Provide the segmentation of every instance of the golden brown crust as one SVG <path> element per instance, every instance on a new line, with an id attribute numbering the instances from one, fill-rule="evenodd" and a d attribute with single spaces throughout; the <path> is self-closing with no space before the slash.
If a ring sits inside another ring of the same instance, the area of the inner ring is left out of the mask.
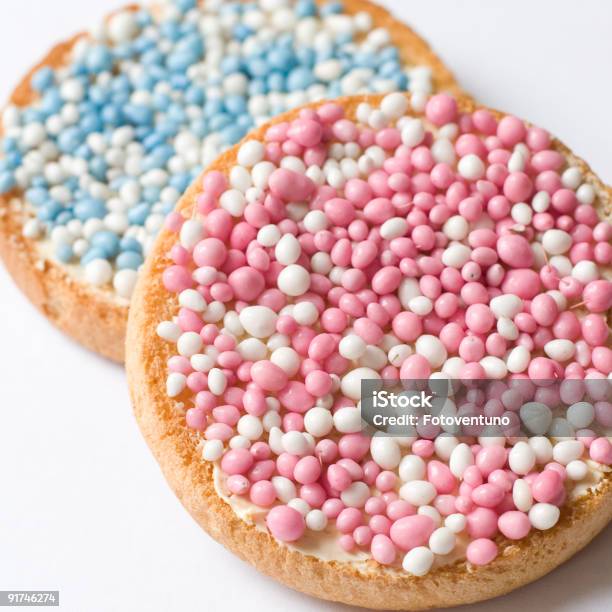
<path id="1" fill-rule="evenodd" d="M 500 541 L 500 556 L 490 564 L 477 568 L 463 562 L 436 569 L 421 579 L 402 572 L 384 569 L 372 561 L 367 574 L 348 562 L 326 562 L 290 550 L 265 533 L 241 520 L 215 492 L 211 465 L 202 460 L 192 436 L 184 425 L 184 411 L 179 403 L 182 398 L 170 399 L 165 392 L 166 363 L 172 352 L 172 346 L 156 336 L 156 326 L 162 320 L 168 320 L 177 312 L 176 300 L 164 290 L 160 275 L 168 263 L 166 253 L 177 238 L 165 230 L 159 237 L 141 275 L 133 298 L 128 325 L 126 365 L 131 394 L 137 421 L 170 486 L 193 517 L 211 536 L 264 573 L 274 577 L 292 588 L 317 597 L 365 607 L 412 610 L 458 605 L 496 597 L 539 578 L 565 561 L 588 543 L 612 518 L 612 478 L 607 475 L 598 488 L 563 508 L 560 522 L 553 529 L 543 532 L 537 531 L 520 542 Z M 612 190 L 604 186 L 583 161 L 571 156 L 572 162 L 579 164 L 608 212 L 612 201 Z M 198 179 L 187 191 L 177 206 L 184 214 L 190 216 L 201 183 Z M 359 102 L 379 103 L 382 96 L 361 96 L 339 100 L 352 118 Z M 210 168 L 227 172 L 233 164 L 238 146 L 224 153 Z M 476 105 L 468 98 L 459 98 L 461 111 L 472 111 Z M 248 135 L 249 139 L 262 139 L 267 125 Z M 271 121 L 275 123 L 297 116 L 296 110 Z M 569 155 L 569 150 L 555 140 L 554 148 Z M 502 114 L 494 111 L 498 119 Z"/>
<path id="2" fill-rule="evenodd" d="M 42 256 L 36 242 L 23 236 L 22 227 L 28 215 L 21 199 L 23 194 L 17 191 L 0 197 L 0 255 L 15 282 L 35 306 L 61 330 L 88 348 L 118 362 L 123 362 L 128 305 L 127 301 L 117 297 L 110 287 L 97 288 L 75 278 L 60 263 Z M 452 75 L 430 48 L 427 43 L 407 26 L 396 20 L 384 9 L 366 0 L 345 0 L 346 11 L 352 14 L 365 10 L 372 16 L 375 27 L 385 27 L 390 31 L 393 42 L 399 48 L 403 61 L 409 65 L 426 65 L 432 69 L 433 80 L 436 90 L 462 93 Z M 32 102 L 36 95 L 30 84 L 30 76 L 41 66 L 59 67 L 63 64 L 66 56 L 81 35 L 77 35 L 53 48 L 48 55 L 25 76 L 13 93 L 10 100 L 15 105 L 24 106 Z"/>

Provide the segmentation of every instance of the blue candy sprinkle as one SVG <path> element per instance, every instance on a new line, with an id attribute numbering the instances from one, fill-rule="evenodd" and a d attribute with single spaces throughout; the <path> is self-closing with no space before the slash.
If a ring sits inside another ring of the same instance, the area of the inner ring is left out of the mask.
<path id="1" fill-rule="evenodd" d="M 123 112 L 128 121 L 129 122 L 136 125 L 151 125 L 153 118 L 153 113 L 151 108 L 142 105 L 128 104 L 124 107 Z"/>
<path id="2" fill-rule="evenodd" d="M 289 91 L 303 90 L 308 88 L 316 82 L 316 79 L 311 70 L 305 67 L 299 67 L 292 70 L 287 77 L 287 87 Z"/>
<path id="3" fill-rule="evenodd" d="M 116 260 L 116 264 L 118 269 L 132 269 L 136 270 L 143 262 L 143 258 L 141 254 L 134 251 L 125 251 L 118 255 Z"/>
<path id="4" fill-rule="evenodd" d="M 142 203 L 132 208 L 127 212 L 128 220 L 130 224 L 137 225 L 144 225 L 145 222 L 150 210 L 150 205 L 146 203 Z"/>
<path id="5" fill-rule="evenodd" d="M 296 14 L 299 18 L 312 17 L 316 16 L 317 12 L 317 8 L 316 3 L 312 0 L 299 0 L 296 6 L 295 10 Z"/>
<path id="6" fill-rule="evenodd" d="M 123 237 L 120 242 L 120 248 L 123 252 L 128 251 L 134 252 L 138 254 L 142 254 L 142 246 L 135 238 L 127 237 Z"/>
<path id="7" fill-rule="evenodd" d="M 96 259 L 107 259 L 107 256 L 104 250 L 98 247 L 94 247 L 89 249 L 81 258 L 80 261 L 81 265 L 86 265 L 90 262 Z"/>
<path id="8" fill-rule="evenodd" d="M 93 198 L 89 198 L 78 202 L 74 207 L 75 217 L 83 221 L 92 218 L 102 218 L 106 213 L 106 208 L 104 202 Z"/>
<path id="9" fill-rule="evenodd" d="M 31 85 L 37 92 L 42 92 L 52 85 L 54 80 L 54 72 L 50 67 L 46 66 L 39 69 L 32 75 L 31 81 Z"/>
<path id="10" fill-rule="evenodd" d="M 112 68 L 113 57 L 109 49 L 105 46 L 101 45 L 97 45 L 89 50 L 85 59 L 85 65 L 90 72 L 98 73 L 105 71 L 110 71 Z"/>
<path id="11" fill-rule="evenodd" d="M 61 243 L 56 247 L 55 254 L 59 261 L 63 263 L 69 263 L 73 259 L 74 255 L 73 249 L 71 245 L 66 243 Z"/>
<path id="12" fill-rule="evenodd" d="M 9 171 L 5 171 L 0 174 L 0 193 L 6 193 L 15 187 L 16 183 L 13 173 Z"/>
<path id="13" fill-rule="evenodd" d="M 320 15 L 323 17 L 334 14 L 338 14 L 342 13 L 343 9 L 343 4 L 340 2 L 331 2 L 321 7 L 320 11 Z"/>
<path id="14" fill-rule="evenodd" d="M 119 253 L 120 243 L 119 237 L 115 233 L 108 230 L 102 230 L 97 232 L 91 237 L 90 244 L 94 247 L 102 249 L 106 254 L 109 259 L 116 256 Z"/>
<path id="15" fill-rule="evenodd" d="M 65 225 L 75 217 L 70 210 L 63 210 L 55 217 L 54 222 L 57 225 Z"/>
<path id="16" fill-rule="evenodd" d="M 62 210 L 62 206 L 57 202 L 50 199 L 37 209 L 37 215 L 38 219 L 45 222 L 49 222 L 53 221 L 59 215 Z"/>

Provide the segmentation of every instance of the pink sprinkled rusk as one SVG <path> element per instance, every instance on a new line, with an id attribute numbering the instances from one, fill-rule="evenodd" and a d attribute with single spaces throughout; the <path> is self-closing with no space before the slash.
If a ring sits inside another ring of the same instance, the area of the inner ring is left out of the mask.
<path id="1" fill-rule="evenodd" d="M 157 345 L 170 359 L 165 391 L 178 412 L 194 407 L 201 392 L 201 413 L 188 413 L 185 425 L 205 460 L 214 462 L 215 490 L 239 516 L 264 517 L 256 526 L 285 548 L 339 562 L 335 570 L 345 578 L 341 565 L 364 562 L 419 581 L 451 562 L 478 575 L 512 561 L 505 554 L 507 542 L 562 533 L 561 517 L 591 485 L 610 495 L 609 385 L 612 360 L 605 315 L 612 305 L 612 284 L 605 278 L 611 232 L 592 206 L 607 204 L 605 191 L 542 130 L 438 93 L 426 102 L 391 93 L 384 97 L 308 108 L 248 139 L 237 150 L 241 155 L 224 157 L 187 195 L 181 227 L 173 220 L 172 229 L 192 260 L 167 261 L 162 277 L 167 320 L 159 323 Z M 362 380 L 431 379 L 488 380 L 487 386 L 468 389 L 468 401 L 453 407 L 458 414 L 508 418 L 507 434 L 491 438 L 481 430 L 443 433 L 439 425 L 421 425 L 404 437 L 367 434 L 359 407 Z M 201 192 L 215 205 L 203 216 L 190 210 Z M 553 418 L 552 409 L 565 400 L 570 406 L 564 419 Z M 594 520 L 600 528 L 611 515 L 608 504 Z M 540 575 L 558 563 L 559 559 L 537 569 Z M 571 378 L 575 385 L 551 385 Z M 206 374 L 190 383 L 192 373 Z M 167 234 L 164 245 L 177 241 Z"/>

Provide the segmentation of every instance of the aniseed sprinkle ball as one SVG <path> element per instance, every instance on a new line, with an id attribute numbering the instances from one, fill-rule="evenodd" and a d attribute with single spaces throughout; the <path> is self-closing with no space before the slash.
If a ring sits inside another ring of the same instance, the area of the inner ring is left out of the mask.
<path id="1" fill-rule="evenodd" d="M 392 93 L 311 104 L 270 121 L 213 162 L 184 193 L 154 246 L 138 282 L 128 320 L 127 369 L 137 420 L 173 490 L 202 527 L 241 557 L 290 586 L 314 596 L 373 608 L 420 609 L 469 603 L 499 595 L 544 575 L 588 543 L 612 519 L 612 395 L 609 388 L 612 363 L 608 323 L 611 307 L 612 193 L 577 156 L 546 132 L 515 117 L 479 107 L 464 97 Z M 470 389 L 466 402 L 446 400 L 449 413 L 505 417 L 510 425 L 493 438 L 480 428 L 459 435 L 438 426 L 409 429 L 403 437 L 366 435 L 359 405 L 362 379 L 394 381 L 400 379 L 482 379 L 486 390 Z M 560 402 L 569 405 L 564 416 L 553 416 Z"/>
<path id="2" fill-rule="evenodd" d="M 115 360 L 123 361 L 126 312 L 140 267 L 161 225 L 185 189 L 218 154 L 274 115 L 306 102 L 347 94 L 409 90 L 419 98 L 434 91 L 459 91 L 453 78 L 423 40 L 381 8 L 367 1 L 263 0 L 256 2 L 217 0 L 163 0 L 144 8 L 125 8 L 113 14 L 91 30 L 56 46 L 19 84 L 1 118 L 0 198 L 0 253 L 17 284 L 52 322 L 84 345 Z"/>

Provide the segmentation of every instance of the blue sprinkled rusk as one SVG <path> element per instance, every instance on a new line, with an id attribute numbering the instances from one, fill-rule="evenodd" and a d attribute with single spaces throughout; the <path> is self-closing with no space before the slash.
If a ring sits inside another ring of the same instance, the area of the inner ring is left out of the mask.
<path id="1" fill-rule="evenodd" d="M 130 297 L 138 269 L 163 220 L 192 180 L 223 150 L 241 139 L 249 130 L 284 110 L 313 100 L 366 91 L 383 92 L 408 89 L 426 94 L 431 90 L 429 69 L 404 66 L 385 29 L 374 28 L 369 14 L 346 15 L 342 3 L 334 1 L 319 7 L 313 0 L 261 0 L 257 3 L 210 1 L 201 6 L 194 0 L 172 0 L 161 4 L 161 11 L 120 12 L 75 44 L 67 64 L 59 68 L 42 67 L 31 76 L 31 86 L 38 96 L 29 107 L 8 106 L 3 116 L 4 134 L 0 164 L 0 194 L 22 189 L 33 216 L 24 226 L 25 236 L 54 242 L 51 251 L 60 262 L 85 266 L 85 279 L 98 286 L 112 281 L 119 296 Z"/>

